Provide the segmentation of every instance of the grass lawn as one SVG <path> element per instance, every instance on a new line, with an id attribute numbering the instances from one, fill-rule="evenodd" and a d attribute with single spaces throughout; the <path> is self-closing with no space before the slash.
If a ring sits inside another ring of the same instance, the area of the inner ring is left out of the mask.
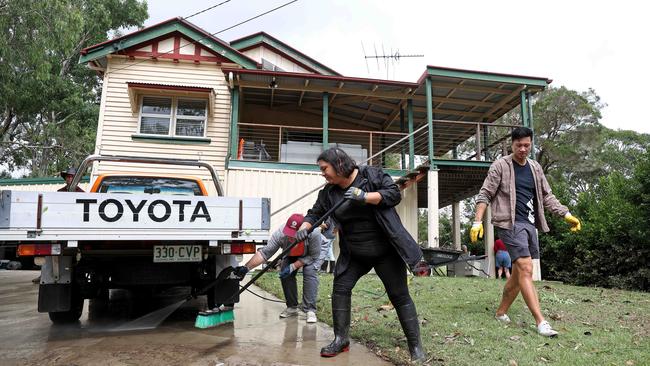
<path id="1" fill-rule="evenodd" d="M 493 318 L 505 280 L 435 277 L 410 277 L 410 290 L 417 307 L 422 326 L 422 341 L 433 365 L 650 365 L 650 294 L 644 293 L 572 286 L 551 282 L 537 282 L 543 314 L 561 334 L 554 338 L 545 338 L 537 335 L 533 320 L 520 295 L 508 313 L 514 323 L 503 326 Z M 389 301 L 379 280 L 375 275 L 367 275 L 358 282 L 353 293 L 351 335 L 354 339 L 367 345 L 379 355 L 397 364 L 408 364 L 408 349 L 395 310 L 378 310 Z M 318 304 L 319 320 L 332 325 L 330 297 L 333 275 L 321 274 Z M 258 280 L 258 285 L 283 299 L 282 290 L 276 273 L 269 273 Z"/>

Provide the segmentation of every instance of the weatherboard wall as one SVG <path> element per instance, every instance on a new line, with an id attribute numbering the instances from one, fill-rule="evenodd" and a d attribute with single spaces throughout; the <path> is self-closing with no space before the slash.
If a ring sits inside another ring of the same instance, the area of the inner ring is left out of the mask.
<path id="1" fill-rule="evenodd" d="M 124 57 L 114 56 L 109 58 L 109 65 L 106 74 L 98 126 L 96 153 L 107 155 L 119 155 L 156 157 L 201 160 L 212 164 L 218 172 L 223 185 L 226 158 L 228 150 L 230 122 L 230 94 L 224 76 L 219 67 L 213 63 L 175 62 L 164 60 L 157 61 L 136 59 L 132 61 Z M 128 82 L 190 86 L 213 89 L 215 93 L 214 101 L 207 122 L 205 139 L 193 141 L 189 139 L 179 140 L 162 140 L 138 138 L 139 114 L 133 112 L 128 90 Z M 198 176 L 206 181 L 212 181 L 208 172 L 203 169 L 187 167 L 149 166 L 145 169 L 149 172 Z M 111 163 L 101 163 L 96 165 L 93 175 L 116 172 L 142 172 L 142 166 L 137 164 Z"/>

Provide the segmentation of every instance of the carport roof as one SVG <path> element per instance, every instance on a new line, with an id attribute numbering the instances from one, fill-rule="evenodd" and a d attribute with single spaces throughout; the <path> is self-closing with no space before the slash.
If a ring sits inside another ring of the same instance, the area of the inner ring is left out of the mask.
<path id="1" fill-rule="evenodd" d="M 244 99 L 245 103 L 261 104 L 301 111 L 321 115 L 323 101 L 322 92 L 330 93 L 329 114 L 330 118 L 337 119 L 357 126 L 378 130 L 388 125 L 386 121 L 393 120 L 399 116 L 400 103 L 408 99 L 419 85 L 417 83 L 387 80 L 313 74 L 284 72 L 261 70 L 249 70 L 224 67 L 223 71 L 232 87 L 237 87 L 243 90 Z M 272 82 L 276 84 L 276 88 L 269 87 Z"/>
<path id="2" fill-rule="evenodd" d="M 270 82 L 275 79 L 279 89 L 301 91 L 329 92 L 339 94 L 346 94 L 364 96 L 376 96 L 394 99 L 404 99 L 418 87 L 418 83 L 387 80 L 316 74 L 287 72 L 263 70 L 255 70 L 235 68 L 224 68 L 223 72 L 227 74 L 232 73 L 238 75 L 235 84 L 245 87 L 269 89 Z"/>
<path id="3" fill-rule="evenodd" d="M 418 81 L 419 88 L 415 91 L 414 106 L 415 118 L 426 118 L 426 78 L 431 79 L 433 106 L 433 119 L 484 122 L 493 122 L 521 103 L 520 93 L 524 91 L 532 95 L 545 89 L 553 80 L 547 78 L 470 70 L 466 70 L 429 65 Z"/>

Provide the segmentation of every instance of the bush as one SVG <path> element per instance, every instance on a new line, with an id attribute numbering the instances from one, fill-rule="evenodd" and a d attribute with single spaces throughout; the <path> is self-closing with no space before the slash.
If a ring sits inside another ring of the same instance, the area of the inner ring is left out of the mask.
<path id="1" fill-rule="evenodd" d="M 561 218 L 547 217 L 552 232 L 540 235 L 540 243 L 542 251 L 542 264 L 545 278 L 559 280 L 573 284 L 634 289 L 645 291 L 650 290 L 650 207 L 650 159 L 645 159 L 644 163 L 638 165 L 633 177 L 629 178 L 615 172 L 601 178 L 594 188 L 578 197 L 575 207 L 571 208 L 572 213 L 581 219 L 583 228 L 579 233 L 571 233 Z M 556 182 L 553 186 L 554 192 L 562 202 L 568 202 L 568 191 L 565 182 Z"/>

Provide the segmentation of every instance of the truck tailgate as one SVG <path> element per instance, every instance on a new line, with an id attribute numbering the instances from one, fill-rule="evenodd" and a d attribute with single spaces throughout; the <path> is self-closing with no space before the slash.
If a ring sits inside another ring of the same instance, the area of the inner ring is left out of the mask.
<path id="1" fill-rule="evenodd" d="M 141 194 L 48 192 L 0 191 L 0 236 L 5 240 L 69 241 L 76 240 L 223 240 L 235 238 L 248 241 L 263 241 L 268 239 L 270 220 L 270 201 L 265 198 L 212 197 Z"/>

